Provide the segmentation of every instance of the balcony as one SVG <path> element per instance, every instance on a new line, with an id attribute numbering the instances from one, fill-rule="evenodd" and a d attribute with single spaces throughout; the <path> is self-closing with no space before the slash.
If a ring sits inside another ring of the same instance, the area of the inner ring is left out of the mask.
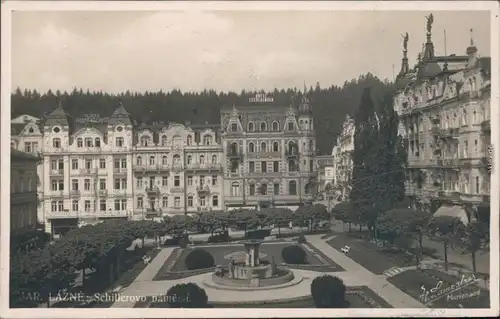
<path id="1" fill-rule="evenodd" d="M 243 155 L 241 151 L 239 150 L 229 149 L 227 152 L 227 157 L 231 159 L 240 160 L 243 158 Z"/>
<path id="2" fill-rule="evenodd" d="M 50 175 L 53 176 L 64 176 L 64 169 L 53 169 L 50 171 Z"/>
<path id="3" fill-rule="evenodd" d="M 449 138 L 458 138 L 459 134 L 459 129 L 457 128 L 444 128 L 446 129 L 441 129 L 439 133 L 439 136 L 444 139 Z"/>
<path id="4" fill-rule="evenodd" d="M 64 197 L 64 191 L 62 190 L 52 190 L 50 193 L 50 197 L 55 198 L 60 198 Z"/>
<path id="5" fill-rule="evenodd" d="M 173 172 L 177 173 L 182 171 L 183 169 L 183 168 L 182 164 L 178 163 L 176 163 L 172 165 L 170 169 Z"/>
<path id="6" fill-rule="evenodd" d="M 252 158 L 256 159 L 263 158 L 279 158 L 281 157 L 281 153 L 279 152 L 254 152 L 250 153 L 247 153 L 248 158 Z"/>
<path id="7" fill-rule="evenodd" d="M 98 196 L 101 197 L 107 197 L 108 195 L 108 191 L 105 189 L 102 189 L 98 190 Z"/>
<path id="8" fill-rule="evenodd" d="M 95 168 L 83 168 L 79 170 L 79 174 L 82 175 L 90 175 L 95 174 L 97 173 L 97 169 Z"/>
<path id="9" fill-rule="evenodd" d="M 222 165 L 219 163 L 212 163 L 202 164 L 196 163 L 186 164 L 185 170 L 192 171 L 217 171 L 217 172 L 222 170 Z"/>
<path id="10" fill-rule="evenodd" d="M 113 171 L 114 173 L 114 175 L 120 175 L 127 174 L 127 168 L 117 168 L 115 167 Z"/>
<path id="11" fill-rule="evenodd" d="M 80 197 L 81 195 L 81 194 L 80 190 L 70 190 L 70 197 Z"/>
<path id="12" fill-rule="evenodd" d="M 298 151 L 294 150 L 291 151 L 289 150 L 285 152 L 285 156 L 289 159 L 291 159 L 298 158 L 299 154 L 298 155 Z"/>
<path id="13" fill-rule="evenodd" d="M 481 123 L 481 131 L 484 133 L 490 133 L 491 131 L 491 122 L 490 120 L 486 120 Z"/>
<path id="14" fill-rule="evenodd" d="M 145 189 L 148 196 L 158 196 L 160 192 L 159 188 L 156 186 L 152 186 L 154 187 L 148 187 Z"/>
<path id="15" fill-rule="evenodd" d="M 197 188 L 196 189 L 199 194 L 208 194 L 210 193 L 210 189 L 208 185 L 203 185 L 205 186 L 197 186 Z"/>
<path id="16" fill-rule="evenodd" d="M 185 188 L 181 187 L 175 186 L 177 187 L 172 187 L 170 190 L 171 193 L 184 193 L 184 189 Z"/>

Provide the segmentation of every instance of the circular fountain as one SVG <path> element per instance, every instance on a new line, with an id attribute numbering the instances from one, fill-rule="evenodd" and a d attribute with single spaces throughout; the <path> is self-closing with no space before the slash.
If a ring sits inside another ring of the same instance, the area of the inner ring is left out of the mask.
<path id="1" fill-rule="evenodd" d="M 274 289 L 286 287 L 299 283 L 301 279 L 294 276 L 292 271 L 284 267 L 278 267 L 273 256 L 270 263 L 260 260 L 267 256 L 259 251 L 262 241 L 256 240 L 250 240 L 243 243 L 246 251 L 233 253 L 224 257 L 229 260 L 228 266 L 217 266 L 215 271 L 211 276 L 204 284 L 211 288 L 218 289 L 241 290 L 257 290 Z"/>

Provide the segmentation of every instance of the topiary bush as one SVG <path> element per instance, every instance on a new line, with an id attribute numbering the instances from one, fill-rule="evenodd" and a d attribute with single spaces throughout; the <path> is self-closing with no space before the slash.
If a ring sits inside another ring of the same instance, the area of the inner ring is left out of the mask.
<path id="1" fill-rule="evenodd" d="M 306 242 L 306 238 L 305 238 L 304 234 L 300 234 L 298 237 L 297 241 L 300 245 L 301 244 Z"/>
<path id="2" fill-rule="evenodd" d="M 203 249 L 193 249 L 187 256 L 185 260 L 185 265 L 188 270 L 193 270 L 200 269 L 209 268 L 214 266 L 214 259 L 212 255 L 207 251 Z"/>
<path id="3" fill-rule="evenodd" d="M 290 246 L 286 246 L 282 251 L 282 257 L 285 262 L 289 264 L 307 264 L 307 255 L 303 248 L 301 246 L 297 245 L 292 245 Z"/>
<path id="4" fill-rule="evenodd" d="M 177 284 L 170 288 L 167 292 L 167 300 L 169 307 L 174 308 L 207 308 L 208 297 L 204 289 L 193 283 L 188 283 L 186 284 Z"/>
<path id="5" fill-rule="evenodd" d="M 345 298 L 346 292 L 346 286 L 340 278 L 328 275 L 324 275 L 315 278 L 311 284 L 311 294 L 315 304 L 316 308 L 347 308 L 349 305 Z"/>

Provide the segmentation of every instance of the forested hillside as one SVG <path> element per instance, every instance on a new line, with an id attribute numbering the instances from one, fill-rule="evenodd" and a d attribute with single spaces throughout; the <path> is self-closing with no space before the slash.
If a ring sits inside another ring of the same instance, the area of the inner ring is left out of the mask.
<path id="1" fill-rule="evenodd" d="M 238 93 L 232 92 L 227 93 L 210 90 L 194 93 L 175 90 L 168 92 L 146 92 L 142 93 L 126 92 L 119 95 L 112 95 L 102 92 L 92 92 L 75 89 L 71 92 L 48 91 L 44 93 L 19 88 L 12 95 L 12 117 L 22 114 L 28 114 L 41 117 L 48 113 L 56 107 L 57 101 L 61 100 L 63 107 L 70 116 L 78 117 L 85 113 L 95 113 L 103 117 L 109 116 L 121 100 L 127 110 L 138 123 L 159 120 L 183 123 L 187 121 L 194 123 L 220 123 L 219 107 L 229 105 L 247 105 L 250 97 L 254 96 L 256 92 L 243 91 Z M 333 86 L 323 89 L 318 82 L 315 87 L 309 87 L 309 97 L 312 105 L 317 137 L 317 143 L 320 154 L 330 154 L 336 140 L 336 136 L 340 133 L 346 114 L 354 115 L 360 103 L 362 93 L 365 87 L 371 88 L 372 97 L 375 102 L 382 101 L 384 96 L 392 89 L 392 84 L 388 82 L 383 82 L 369 73 L 358 78 L 344 83 L 343 87 Z M 266 92 L 275 99 L 273 105 L 287 105 L 300 102 L 302 91 L 295 89 L 276 89 L 272 92 Z"/>

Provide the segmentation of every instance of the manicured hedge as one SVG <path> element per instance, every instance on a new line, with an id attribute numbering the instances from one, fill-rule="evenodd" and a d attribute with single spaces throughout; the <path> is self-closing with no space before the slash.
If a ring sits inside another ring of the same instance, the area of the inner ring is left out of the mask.
<path id="1" fill-rule="evenodd" d="M 202 269 L 205 268 L 213 267 L 214 265 L 214 259 L 212 255 L 207 251 L 203 249 L 198 248 L 191 251 L 187 256 L 185 260 L 185 265 L 188 270 Z"/>
<path id="2" fill-rule="evenodd" d="M 303 248 L 301 246 L 297 245 L 290 245 L 292 246 L 287 246 L 282 249 L 282 257 L 284 261 L 288 264 L 307 264 L 307 255 Z"/>
<path id="3" fill-rule="evenodd" d="M 347 308 L 348 306 L 345 298 L 346 296 L 346 286 L 340 278 L 328 275 L 324 275 L 315 278 L 311 284 L 311 294 L 313 298 L 315 304 L 317 308 Z"/>

